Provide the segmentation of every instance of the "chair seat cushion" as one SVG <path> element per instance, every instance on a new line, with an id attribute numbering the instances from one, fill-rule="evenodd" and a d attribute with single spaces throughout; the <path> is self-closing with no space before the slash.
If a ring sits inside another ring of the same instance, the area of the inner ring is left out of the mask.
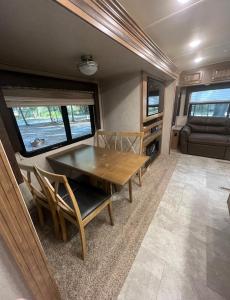
<path id="1" fill-rule="evenodd" d="M 99 189 L 92 186 L 80 183 L 80 185 L 77 181 L 71 180 L 71 184 L 73 187 L 73 192 L 77 200 L 78 205 L 80 210 L 82 219 L 86 217 L 92 212 L 100 205 L 111 197 L 112 196 Z M 63 200 L 73 209 L 73 205 L 71 200 L 68 194 L 64 194 L 66 195 L 62 196 Z"/>
<path id="2" fill-rule="evenodd" d="M 63 197 L 69 193 L 67 192 L 65 187 L 64 184 L 59 184 L 59 187 L 58 192 L 61 197 Z M 73 191 L 73 192 L 77 189 L 79 184 L 75 181 L 69 178 L 68 177 L 68 182 L 70 186 Z"/>
<path id="3" fill-rule="evenodd" d="M 189 137 L 189 142 L 192 143 L 200 144 L 219 145 L 226 145 L 230 144 L 230 136 L 226 135 L 215 134 L 207 133 L 192 133 Z"/>

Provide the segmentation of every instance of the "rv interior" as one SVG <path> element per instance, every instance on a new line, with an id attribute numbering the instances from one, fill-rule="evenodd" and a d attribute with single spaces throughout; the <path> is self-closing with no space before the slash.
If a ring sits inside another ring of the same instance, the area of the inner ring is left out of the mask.
<path id="1" fill-rule="evenodd" d="M 83 299 L 105 300 L 109 299 L 130 300 L 226 300 L 230 299 L 230 98 L 230 0 L 21 0 L 12 1 L 0 0 L 0 7 L 0 196 L 0 299 L 72 300 Z"/>

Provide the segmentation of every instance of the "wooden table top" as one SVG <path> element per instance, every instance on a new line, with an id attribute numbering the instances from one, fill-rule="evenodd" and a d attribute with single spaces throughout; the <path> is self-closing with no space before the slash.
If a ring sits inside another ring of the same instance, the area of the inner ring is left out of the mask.
<path id="1" fill-rule="evenodd" d="M 83 172 L 87 174 L 92 175 L 105 180 L 112 183 L 120 185 L 126 184 L 129 180 L 143 165 L 149 158 L 148 156 L 143 156 L 128 152 L 129 153 L 112 150 L 108 150 L 98 147 L 82 144 L 84 145 L 77 146 L 70 149 L 65 150 L 53 155 L 47 156 L 47 159 L 55 163 Z"/>

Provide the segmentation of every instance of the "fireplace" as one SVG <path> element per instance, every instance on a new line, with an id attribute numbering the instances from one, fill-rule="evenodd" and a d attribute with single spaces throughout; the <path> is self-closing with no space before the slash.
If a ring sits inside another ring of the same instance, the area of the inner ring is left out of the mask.
<path id="1" fill-rule="evenodd" d="M 157 139 L 156 139 L 147 145 L 145 149 L 145 154 L 150 157 L 146 164 L 147 164 L 146 166 L 150 164 L 158 155 L 160 152 L 160 138 L 159 138 Z"/>

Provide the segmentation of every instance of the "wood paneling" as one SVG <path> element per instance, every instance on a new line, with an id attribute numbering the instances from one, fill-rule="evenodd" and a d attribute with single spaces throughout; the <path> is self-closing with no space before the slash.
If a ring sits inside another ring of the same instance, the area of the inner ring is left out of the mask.
<path id="1" fill-rule="evenodd" d="M 144 59 L 164 73 L 168 75 L 168 79 L 177 77 L 177 68 L 173 63 L 138 25 L 128 14 L 118 1 L 114 0 L 90 0 L 86 1 L 82 0 L 55 0 L 60 4 L 98 29 L 139 56 Z"/>
<path id="2" fill-rule="evenodd" d="M 2 142 L 7 153 L 8 158 L 13 171 L 18 183 L 19 184 L 23 182 L 23 179 L 17 163 L 15 156 L 14 151 L 10 142 L 8 133 L 10 129 L 8 126 L 8 132 L 7 130 L 2 119 L 1 114 L 0 115 L 0 139 Z"/>
<path id="3" fill-rule="evenodd" d="M 16 262 L 23 276 L 35 299 L 40 300 L 53 300 L 60 299 L 59 293 L 56 285 L 50 272 L 44 252 L 32 223 L 31 219 L 9 163 L 1 141 L 0 142 L 0 228 L 1 236 L 4 240 Z"/>

